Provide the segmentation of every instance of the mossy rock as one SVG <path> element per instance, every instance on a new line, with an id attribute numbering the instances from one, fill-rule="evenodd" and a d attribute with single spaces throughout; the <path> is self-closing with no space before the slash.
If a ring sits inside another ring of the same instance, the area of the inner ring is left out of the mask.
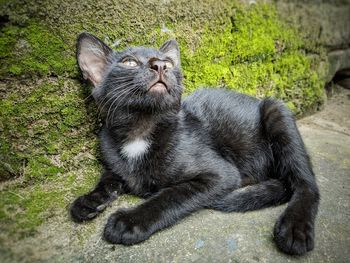
<path id="1" fill-rule="evenodd" d="M 325 66 L 320 67 L 323 60 L 322 50 L 310 57 L 305 52 L 306 44 L 291 24 L 287 24 L 277 13 L 273 5 L 264 3 L 246 4 L 236 1 L 193 0 L 187 1 L 117 1 L 112 5 L 107 1 L 80 1 L 70 2 L 55 0 L 37 2 L 33 0 L 26 0 L 0 1 L 1 30 L 0 37 L 0 109 L 0 175 L 2 192 L 0 197 L 0 229 L 6 236 L 0 239 L 6 239 L 10 233 L 21 233 L 16 238 L 30 233 L 48 217 L 52 216 L 57 209 L 65 209 L 76 196 L 88 190 L 98 178 L 100 168 L 96 158 L 96 136 L 99 126 L 97 110 L 89 94 L 89 88 L 81 83 L 74 56 L 76 36 L 80 31 L 88 31 L 98 36 L 116 49 L 122 49 L 131 45 L 158 46 L 168 38 L 176 38 L 180 43 L 186 95 L 200 86 L 223 86 L 258 97 L 274 96 L 283 100 L 298 116 L 320 106 L 323 101 L 323 93 Z"/>

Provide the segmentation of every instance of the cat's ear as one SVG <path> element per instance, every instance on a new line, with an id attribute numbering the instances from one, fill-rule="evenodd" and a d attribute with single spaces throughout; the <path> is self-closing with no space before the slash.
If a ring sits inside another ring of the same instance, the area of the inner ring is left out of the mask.
<path id="1" fill-rule="evenodd" d="M 178 44 L 176 40 L 172 39 L 171 39 L 167 41 L 158 49 L 172 59 L 176 66 L 180 67 L 180 52 Z"/>
<path id="2" fill-rule="evenodd" d="M 96 88 L 100 84 L 102 80 L 106 70 L 112 61 L 113 51 L 106 44 L 96 37 L 88 33 L 84 32 L 78 36 L 77 43 L 77 58 L 79 66 L 82 72 L 85 79 L 89 79 L 93 84 Z"/>

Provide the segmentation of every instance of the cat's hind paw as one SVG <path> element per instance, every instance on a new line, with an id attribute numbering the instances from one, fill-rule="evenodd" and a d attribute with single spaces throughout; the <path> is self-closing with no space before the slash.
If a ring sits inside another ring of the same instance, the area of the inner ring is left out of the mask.
<path id="1" fill-rule="evenodd" d="M 302 255 L 314 248 L 314 226 L 313 222 L 305 219 L 299 220 L 291 215 L 283 214 L 277 222 L 274 229 L 274 240 L 276 243 L 278 248 L 285 253 L 292 255 Z"/>

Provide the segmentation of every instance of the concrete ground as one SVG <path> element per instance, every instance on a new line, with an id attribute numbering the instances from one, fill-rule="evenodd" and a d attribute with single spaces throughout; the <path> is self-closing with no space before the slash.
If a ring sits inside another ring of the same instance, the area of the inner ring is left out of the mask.
<path id="1" fill-rule="evenodd" d="M 130 247 L 119 245 L 110 245 L 101 239 L 101 232 L 109 215 L 118 208 L 131 205 L 129 199 L 122 198 L 115 202 L 95 221 L 85 224 L 76 224 L 71 222 L 66 211 L 54 217 L 40 227 L 36 235 L 22 240 L 7 248 L 0 248 L 0 262 L 7 262 L 188 262 L 341 262 L 350 262 L 350 103 L 350 90 L 342 90 L 331 98 L 323 111 L 300 120 L 298 124 L 308 150 L 311 156 L 321 193 L 321 203 L 316 225 L 316 245 L 315 250 L 303 257 L 295 257 L 287 256 L 277 250 L 272 240 L 272 231 L 275 221 L 286 206 L 282 206 L 243 214 L 235 213 L 226 214 L 209 210 L 203 210 L 183 220 L 176 225 L 154 235 L 148 240 L 141 244 Z"/>

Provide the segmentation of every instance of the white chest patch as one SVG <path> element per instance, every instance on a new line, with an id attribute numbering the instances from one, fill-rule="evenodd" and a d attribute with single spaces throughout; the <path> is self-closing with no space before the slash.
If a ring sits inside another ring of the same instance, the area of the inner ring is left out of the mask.
<path id="1" fill-rule="evenodd" d="M 146 140 L 138 138 L 134 139 L 135 140 L 125 142 L 123 146 L 122 145 L 121 153 L 126 157 L 129 159 L 139 158 L 140 157 L 146 153 L 150 145 L 150 143 Z"/>

